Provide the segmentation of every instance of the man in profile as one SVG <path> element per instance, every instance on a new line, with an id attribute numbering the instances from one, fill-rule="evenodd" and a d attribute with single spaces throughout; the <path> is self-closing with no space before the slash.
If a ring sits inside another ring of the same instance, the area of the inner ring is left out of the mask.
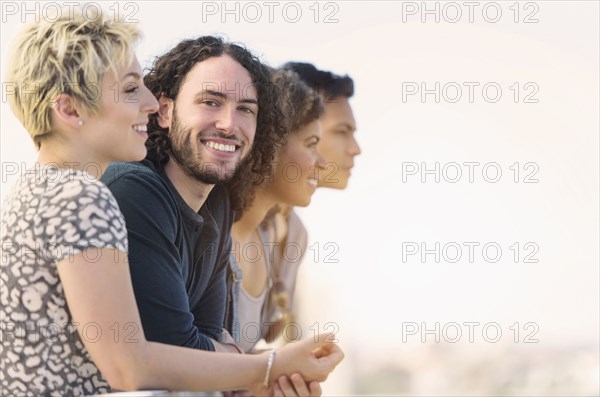
<path id="1" fill-rule="evenodd" d="M 326 169 L 319 174 L 319 187 L 325 187 L 337 189 L 343 189 L 347 187 L 351 171 L 354 165 L 354 157 L 360 154 L 361 150 L 355 138 L 356 124 L 349 100 L 354 95 L 354 82 L 348 75 L 341 76 L 328 71 L 323 71 L 308 63 L 294 62 L 287 62 L 282 68 L 296 72 L 305 83 L 321 94 L 324 100 L 325 110 L 320 119 L 322 131 L 322 136 L 318 146 L 319 151 L 326 162 Z"/>

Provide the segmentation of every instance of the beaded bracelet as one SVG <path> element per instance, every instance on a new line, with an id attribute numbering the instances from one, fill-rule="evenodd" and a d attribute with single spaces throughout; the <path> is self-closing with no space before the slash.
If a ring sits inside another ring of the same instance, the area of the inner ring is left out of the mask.
<path id="1" fill-rule="evenodd" d="M 265 389 L 268 389 L 269 384 L 269 380 L 270 374 L 273 364 L 276 355 L 276 351 L 275 349 L 271 351 L 268 359 L 266 375 L 264 380 L 263 385 Z"/>

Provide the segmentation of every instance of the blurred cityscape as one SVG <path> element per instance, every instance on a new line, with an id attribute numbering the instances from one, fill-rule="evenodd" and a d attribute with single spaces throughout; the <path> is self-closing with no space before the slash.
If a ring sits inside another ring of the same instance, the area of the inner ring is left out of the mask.
<path id="1" fill-rule="evenodd" d="M 452 345 L 448 343 L 433 343 L 414 347 L 399 348 L 392 351 L 355 351 L 352 358 L 354 375 L 351 387 L 352 395 L 443 396 L 600 396 L 599 346 L 580 346 L 547 348 L 534 345 L 471 347 Z"/>

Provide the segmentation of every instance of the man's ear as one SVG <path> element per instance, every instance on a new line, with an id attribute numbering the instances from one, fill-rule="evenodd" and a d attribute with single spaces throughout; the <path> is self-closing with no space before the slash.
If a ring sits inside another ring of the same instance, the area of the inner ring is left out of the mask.
<path id="1" fill-rule="evenodd" d="M 159 107 L 157 120 L 158 124 L 161 128 L 166 128 L 170 129 L 173 117 L 172 113 L 174 106 L 174 102 L 172 99 L 168 98 L 162 95 L 158 99 Z"/>
<path id="2" fill-rule="evenodd" d="M 70 95 L 63 93 L 56 97 L 53 102 L 51 106 L 52 111 L 55 119 L 60 123 L 68 125 L 74 128 L 78 128 L 82 126 L 83 121 L 80 114 L 73 99 Z"/>

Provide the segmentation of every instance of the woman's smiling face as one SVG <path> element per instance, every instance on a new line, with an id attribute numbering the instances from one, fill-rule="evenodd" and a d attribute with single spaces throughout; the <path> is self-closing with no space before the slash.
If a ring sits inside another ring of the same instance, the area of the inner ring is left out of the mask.
<path id="1" fill-rule="evenodd" d="M 324 161 L 318 150 L 318 144 L 321 138 L 321 128 L 319 120 L 314 120 L 299 129 L 288 134 L 286 144 L 281 148 L 277 149 L 274 164 L 274 174 L 272 180 L 267 182 L 266 190 L 278 204 L 293 206 L 306 206 L 310 204 L 311 198 L 317 187 L 319 173 L 322 169 Z"/>

